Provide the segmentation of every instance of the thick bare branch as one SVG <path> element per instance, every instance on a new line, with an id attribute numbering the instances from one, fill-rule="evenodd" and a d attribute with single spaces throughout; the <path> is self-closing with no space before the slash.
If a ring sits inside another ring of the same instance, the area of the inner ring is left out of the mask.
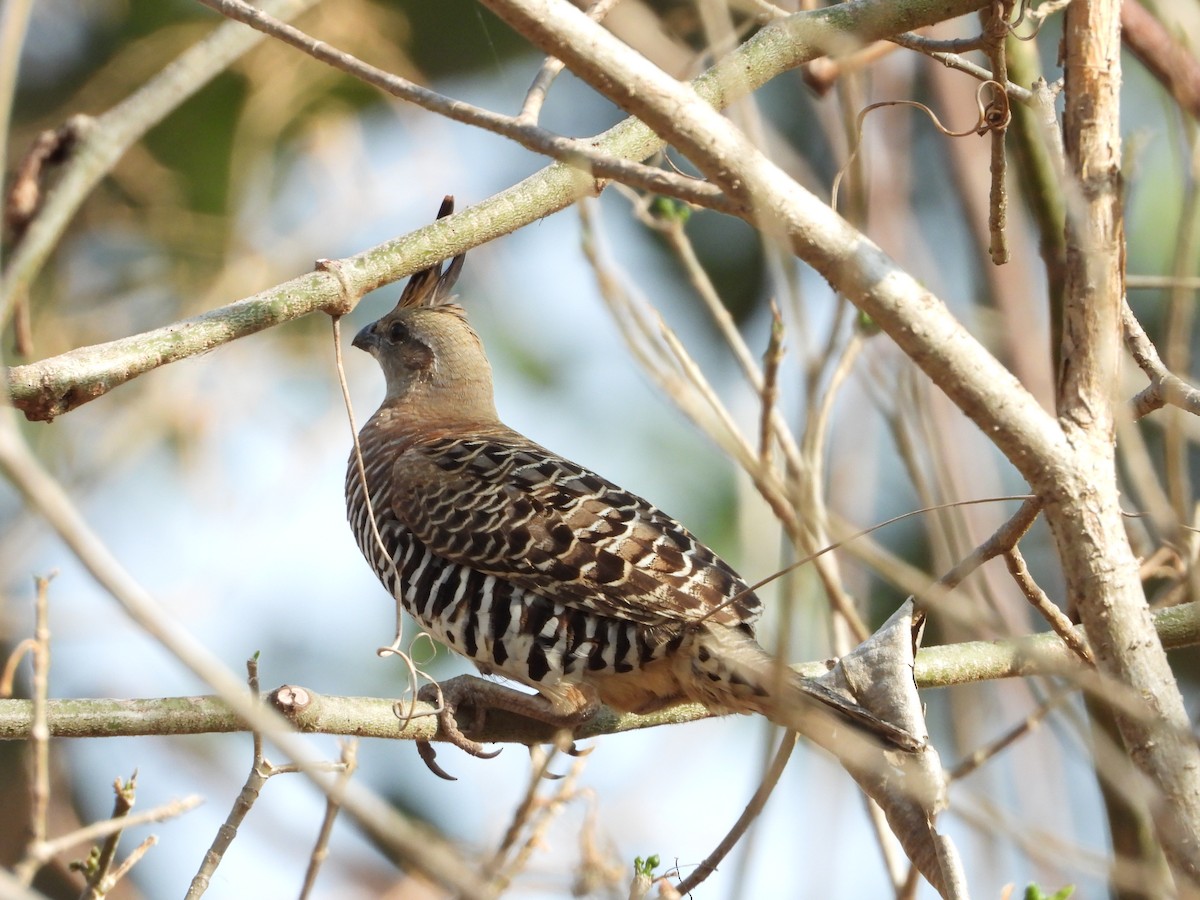
<path id="1" fill-rule="evenodd" d="M 1116 710 L 1117 723 L 1131 758 L 1159 789 L 1165 814 L 1156 817 L 1159 839 L 1177 876 L 1200 884 L 1200 752 L 1188 734 L 1189 720 L 1161 644 L 1157 640 L 1120 509 L 1114 457 L 1114 411 L 1121 346 L 1125 249 L 1123 229 L 1119 104 L 1120 84 L 1120 0 L 1074 0 L 1066 13 L 1064 142 L 1069 177 L 1079 188 L 1078 198 L 1068 206 L 1063 348 L 1058 413 L 1070 448 L 1068 462 L 1044 492 L 1046 519 L 1056 537 L 1071 606 L 1078 610 L 1099 668 L 1142 698 L 1147 710 L 1137 717 Z"/>
<path id="2" fill-rule="evenodd" d="M 236 712 L 218 696 L 199 696 L 146 699 L 53 699 L 48 702 L 47 720 L 51 736 L 73 738 L 245 732 L 248 728 Z M 926 689 L 1014 677 L 1069 673 L 1080 668 L 1078 655 L 1051 632 L 1002 641 L 976 641 L 922 648 L 915 658 L 916 686 Z M 393 699 L 321 695 L 301 687 L 281 686 L 270 698 L 302 732 L 407 740 L 436 740 L 437 725 L 433 706 L 418 702 L 415 716 L 406 723 L 396 718 Z M 682 705 L 649 715 L 617 714 L 604 710 L 575 732 L 578 739 L 692 721 L 711 715 L 700 706 Z M 1158 611 L 1153 617 L 1158 638 L 1167 649 L 1200 645 L 1200 603 L 1190 603 Z M 489 715 L 481 741 L 500 743 L 532 743 L 552 741 L 554 728 L 497 710 Z M 0 740 L 27 739 L 33 723 L 32 700 L 0 700 Z M 828 671 L 825 661 L 795 665 L 797 671 L 814 678 Z M 1082 629 L 1076 626 L 1075 635 L 1082 637 Z"/>
<path id="3" fill-rule="evenodd" d="M 567 4 L 548 0 L 488 0 L 489 7 L 547 52 L 561 53 L 574 72 L 678 146 L 713 180 L 753 205 L 752 221 L 767 230 L 786 233 L 798 255 L 828 279 L 833 286 L 866 312 L 932 380 L 988 435 L 1035 488 L 1046 489 L 1054 483 L 1054 468 L 1067 454 L 1061 430 L 1008 370 L 962 327 L 945 305 L 848 223 L 776 166 L 693 90 L 671 78 Z M 859 40 L 876 36 L 859 16 L 870 4 L 855 2 L 838 5 L 816 32 L 811 17 L 800 14 L 772 23 L 746 45 L 763 42 L 776 54 L 788 54 L 788 63 L 803 61 L 798 47 L 807 52 L 816 34 L 822 45 L 848 48 Z M 929 13 L 936 4 L 906 9 L 905 16 Z M 943 17 L 950 13 L 948 4 L 939 7 Z"/>

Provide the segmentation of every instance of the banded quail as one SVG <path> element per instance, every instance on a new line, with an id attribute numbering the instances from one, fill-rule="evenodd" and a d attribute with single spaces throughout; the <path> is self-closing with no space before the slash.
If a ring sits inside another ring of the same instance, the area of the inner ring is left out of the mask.
<path id="1" fill-rule="evenodd" d="M 386 397 L 360 433 L 362 471 L 352 452 L 345 483 L 348 517 L 360 548 L 389 593 L 433 636 L 477 665 L 482 673 L 500 675 L 536 690 L 536 697 L 475 679 L 449 681 L 441 730 L 452 742 L 477 755 L 485 754 L 455 728 L 452 707 L 466 700 L 501 707 L 553 724 L 575 726 L 604 703 L 615 710 L 645 713 L 690 700 L 718 714 L 755 712 L 798 732 L 849 725 L 884 745 L 913 749 L 914 738 L 873 716 L 851 700 L 782 666 L 754 640 L 753 624 L 761 612 L 760 600 L 733 569 L 677 522 L 650 503 L 527 439 L 501 422 L 494 407 L 491 368 L 479 338 L 449 294 L 465 261 L 459 255 L 443 274 L 441 263 L 413 275 L 394 310 L 361 330 L 352 343 L 375 357 L 386 377 Z M 441 775 L 426 745 L 421 755 Z M 374 518 L 373 527 L 364 493 L 364 480 Z"/>

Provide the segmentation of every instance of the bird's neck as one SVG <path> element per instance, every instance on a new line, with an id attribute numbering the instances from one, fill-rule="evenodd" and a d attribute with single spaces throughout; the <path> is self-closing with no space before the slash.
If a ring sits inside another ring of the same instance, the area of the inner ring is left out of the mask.
<path id="1" fill-rule="evenodd" d="M 408 397 L 385 401 L 363 428 L 361 436 L 364 443 L 387 442 L 392 452 L 402 452 L 409 447 L 425 441 L 449 437 L 480 437 L 504 435 L 511 432 L 499 419 L 494 407 L 480 408 L 476 404 L 458 406 L 442 401 L 435 410 Z"/>

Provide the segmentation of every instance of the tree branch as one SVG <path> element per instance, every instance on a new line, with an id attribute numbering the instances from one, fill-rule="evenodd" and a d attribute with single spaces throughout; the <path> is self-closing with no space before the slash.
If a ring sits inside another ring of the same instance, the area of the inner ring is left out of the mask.
<path id="1" fill-rule="evenodd" d="M 870 316 L 925 373 L 983 430 L 1036 489 L 1049 490 L 1055 482 L 1054 468 L 1068 453 L 1061 430 L 1012 374 L 963 328 L 942 302 L 828 206 L 794 181 L 687 85 L 678 83 L 562 0 L 487 0 L 487 5 L 546 52 L 561 55 L 576 74 L 648 124 L 685 153 L 707 176 L 752 206 L 751 223 L 767 232 L 787 235 L 797 255 Z M 782 55 L 788 64 L 801 62 L 814 37 L 809 16 L 799 14 L 772 23 L 747 44 L 768 47 L 772 59 Z M 819 35 L 823 46 L 842 46 L 877 36 L 859 16 L 873 11 L 871 3 L 860 0 L 828 8 Z M 904 17 L 931 12 L 932 4 L 905 8 Z M 939 9 L 947 16 L 949 3 Z"/>
<path id="2" fill-rule="evenodd" d="M 26 293 L 87 195 L 136 141 L 262 39 L 258 35 L 227 22 L 165 67 L 159 75 L 103 115 L 88 122 L 59 181 L 47 192 L 43 206 L 32 220 L 5 267 L 0 283 L 0 328 L 7 322 L 17 298 Z M 276 15 L 289 19 L 315 4 L 316 0 L 264 0 L 263 7 Z"/>
<path id="3" fill-rule="evenodd" d="M 47 720 L 52 737 L 79 738 L 228 733 L 250 731 L 240 715 L 218 696 L 197 696 L 144 699 L 53 699 L 48 701 Z M 929 689 L 1008 678 L 1078 673 L 1082 668 L 1077 654 L 1055 634 L 1048 632 L 1003 641 L 976 641 L 922 648 L 916 656 L 915 677 L 918 688 Z M 417 715 L 405 725 L 394 713 L 394 699 L 322 695 L 300 687 L 285 685 L 269 696 L 301 732 L 403 740 L 436 740 L 437 724 L 432 705 L 417 702 Z M 648 715 L 618 714 L 606 708 L 574 732 L 577 740 L 712 717 L 702 706 L 686 704 Z M 553 741 L 556 728 L 497 710 L 489 711 L 484 731 L 475 736 L 483 742 L 529 744 Z M 1200 645 L 1200 601 L 1160 610 L 1152 617 L 1160 642 L 1169 649 Z M 0 740 L 28 739 L 33 723 L 32 700 L 0 700 Z M 810 662 L 793 667 L 806 676 L 818 676 L 828 670 L 825 662 Z M 1075 634 L 1084 640 L 1082 627 L 1076 627 Z"/>
<path id="4" fill-rule="evenodd" d="M 339 308 L 346 300 L 342 282 L 327 271 L 304 275 L 224 307 L 149 332 L 77 350 L 8 371 L 13 402 L 31 420 L 49 420 L 159 366 L 208 352 L 227 342 L 316 311 Z M 899 5 L 889 0 L 856 0 L 850 3 L 799 15 L 767 26 L 693 82 L 694 95 L 719 108 L 729 104 L 785 71 L 814 58 L 846 50 L 858 34 L 867 41 L 974 11 L 983 0 L 946 0 Z M 556 212 L 596 189 L 594 180 L 572 167 L 557 162 L 486 201 L 403 236 L 339 261 L 353 303 L 363 294 Z M 621 159 L 645 159 L 662 148 L 665 141 L 639 120 L 629 119 L 587 142 L 602 154 Z"/>
<path id="5" fill-rule="evenodd" d="M 1176 406 L 1194 415 L 1200 415 L 1200 391 L 1170 371 L 1162 361 L 1154 345 L 1126 302 L 1122 310 L 1122 324 L 1126 347 L 1138 365 L 1150 380 L 1150 384 L 1132 399 L 1132 414 L 1136 420 L 1168 404 Z"/>
<path id="6" fill-rule="evenodd" d="M 1120 510 L 1114 455 L 1114 399 L 1117 395 L 1124 294 L 1125 240 L 1123 230 L 1119 102 L 1120 84 L 1120 0 L 1074 0 L 1067 10 L 1064 35 L 1065 76 L 1064 141 L 1069 176 L 1080 192 L 1068 206 L 1063 346 L 1058 414 L 1069 448 L 1054 483 L 1043 488 L 1046 518 L 1057 542 L 1071 606 L 1079 612 L 1099 669 L 1143 699 L 1144 713 L 1113 709 L 1130 759 L 1156 784 L 1164 810 L 1154 818 L 1159 837 L 1182 891 L 1185 880 L 1200 884 L 1200 758 L 1180 693 L 1156 634 Z"/>
<path id="7" fill-rule="evenodd" d="M 703 181 L 606 154 L 589 141 L 570 138 L 550 132 L 525 119 L 500 114 L 437 93 L 401 77 L 374 67 L 309 35 L 239 0 L 196 0 L 227 17 L 250 26 L 297 49 L 316 60 L 361 80 L 395 97 L 452 120 L 480 128 L 507 138 L 526 148 L 579 169 L 584 178 L 611 179 L 652 192 L 664 194 L 706 207 L 732 213 L 734 208 L 718 188 Z"/>

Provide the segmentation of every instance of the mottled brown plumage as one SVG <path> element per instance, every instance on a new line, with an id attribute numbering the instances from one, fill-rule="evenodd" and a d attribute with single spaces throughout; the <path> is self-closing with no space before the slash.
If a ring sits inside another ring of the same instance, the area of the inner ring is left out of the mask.
<path id="1" fill-rule="evenodd" d="M 758 712 L 787 727 L 808 732 L 820 718 L 828 728 L 830 708 L 841 718 L 902 747 L 912 740 L 859 708 L 854 702 L 779 665 L 752 637 L 761 602 L 734 570 L 669 515 L 600 476 L 549 451 L 502 424 L 493 403 L 491 371 L 480 340 L 448 295 L 463 262 L 458 256 L 443 275 L 440 264 L 413 276 L 395 309 L 357 334 L 354 345 L 374 355 L 388 381 L 385 401 L 359 434 L 365 478 L 375 519 L 372 529 L 357 461 L 351 456 L 346 485 L 348 516 L 360 547 L 387 589 L 426 630 L 487 673 L 501 675 L 535 689 L 542 699 L 504 700 L 506 706 L 548 722 L 574 724 L 601 702 L 618 710 L 646 713 L 683 701 L 697 701 L 717 713 Z"/>

